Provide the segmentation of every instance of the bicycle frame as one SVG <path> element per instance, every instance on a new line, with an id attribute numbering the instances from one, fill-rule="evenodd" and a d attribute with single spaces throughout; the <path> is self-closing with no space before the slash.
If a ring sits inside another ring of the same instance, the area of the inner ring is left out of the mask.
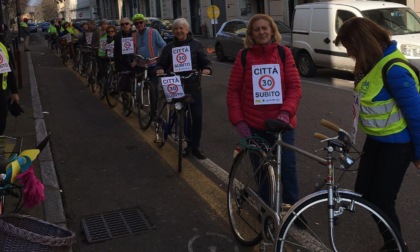
<path id="1" fill-rule="evenodd" d="M 340 191 L 335 184 L 334 172 L 335 168 L 333 155 L 334 151 L 340 151 L 340 148 L 344 148 L 343 144 L 339 143 L 335 138 L 332 139 L 324 137 L 323 141 L 327 141 L 327 147 L 324 148 L 327 152 L 325 159 L 282 141 L 282 132 L 276 132 L 277 138 L 276 142 L 269 148 L 265 142 L 262 144 L 256 143 L 260 148 L 263 154 L 263 158 L 254 172 L 254 176 L 263 169 L 266 164 L 269 164 L 267 174 L 271 179 L 268 180 L 272 182 L 270 186 L 272 193 L 270 201 L 273 205 L 269 206 L 251 187 L 245 187 L 245 193 L 250 196 L 245 199 L 256 211 L 260 213 L 262 226 L 265 230 L 262 230 L 263 241 L 267 244 L 274 243 L 278 236 L 282 223 L 283 218 L 280 213 L 282 212 L 281 205 L 282 201 L 281 196 L 281 191 L 282 187 L 281 180 L 281 153 L 283 147 L 290 149 L 314 160 L 327 167 L 328 172 L 326 179 L 326 183 L 327 189 L 323 191 L 328 193 L 329 219 L 329 232 L 330 242 L 333 248 L 337 251 L 334 240 L 333 232 L 334 226 L 334 217 L 345 209 L 340 208 L 337 212 L 334 209 L 334 201 L 336 194 Z M 304 198 L 293 206 L 288 212 L 285 218 L 299 205 L 299 202 L 303 202 L 306 199 Z M 362 195 L 349 191 L 347 191 L 359 196 Z M 270 223 L 265 226 L 264 223 Z M 352 206 L 349 206 L 350 211 Z"/>

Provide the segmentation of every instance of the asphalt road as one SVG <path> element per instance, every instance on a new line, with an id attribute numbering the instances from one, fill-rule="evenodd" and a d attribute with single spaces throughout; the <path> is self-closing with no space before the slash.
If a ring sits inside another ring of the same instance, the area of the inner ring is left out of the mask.
<path id="1" fill-rule="evenodd" d="M 64 215 L 68 228 L 77 232 L 78 240 L 72 250 L 80 251 L 248 251 L 236 242 L 230 231 L 226 215 L 225 183 L 232 159 L 232 152 L 238 137 L 235 130 L 228 122 L 225 97 L 231 62 L 222 63 L 214 62 L 214 76 L 203 80 L 204 108 L 203 148 L 209 159 L 202 161 L 187 159 L 182 175 L 176 173 L 176 150 L 167 144 L 162 150 L 153 146 L 153 132 L 140 130 L 134 116 L 124 117 L 120 114 L 121 108 L 110 109 L 105 102 L 101 101 L 84 86 L 84 80 L 69 68 L 64 66 L 55 54 L 48 51 L 41 34 L 31 34 L 31 51 L 24 55 L 24 62 L 33 67 L 33 77 L 36 81 L 47 131 L 52 132 L 51 148 L 63 204 Z M 322 70 L 316 79 L 302 79 L 303 95 L 298 114 L 299 122 L 296 131 L 296 144 L 311 152 L 321 147 L 312 136 L 315 131 L 332 135 L 318 124 L 321 118 L 328 119 L 348 129 L 351 124 L 352 85 L 346 74 Z M 102 242 L 88 243 L 80 222 L 89 217 L 94 217 L 126 209 L 140 209 L 151 228 L 141 234 L 116 237 Z M 408 171 L 397 204 L 404 235 L 411 251 L 420 251 L 420 242 L 416 233 L 420 223 L 418 214 L 420 207 L 418 180 L 420 173 L 412 167 Z M 299 181 L 302 196 L 313 192 L 315 184 L 325 175 L 325 171 L 309 159 L 298 156 Z M 355 173 L 350 173 L 341 183 L 342 187 L 351 189 L 354 182 Z M 41 217 L 49 207 L 32 210 Z M 23 95 L 31 83 L 27 81 L 22 92 Z M 359 147 L 363 140 L 363 135 L 358 135 Z M 25 114 L 25 120 L 32 120 Z M 30 79 L 29 75 L 23 79 Z"/>

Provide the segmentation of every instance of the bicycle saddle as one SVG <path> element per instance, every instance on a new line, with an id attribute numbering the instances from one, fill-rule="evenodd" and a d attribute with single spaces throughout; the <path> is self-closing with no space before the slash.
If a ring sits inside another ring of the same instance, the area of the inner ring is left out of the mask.
<path id="1" fill-rule="evenodd" d="M 291 125 L 280 120 L 270 119 L 269 119 L 265 121 L 265 129 L 268 131 L 277 133 L 280 132 L 293 129 Z"/>

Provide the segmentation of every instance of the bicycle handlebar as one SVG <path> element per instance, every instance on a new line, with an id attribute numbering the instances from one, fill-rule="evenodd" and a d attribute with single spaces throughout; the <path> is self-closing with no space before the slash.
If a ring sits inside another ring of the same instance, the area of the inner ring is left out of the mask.
<path id="1" fill-rule="evenodd" d="M 339 132 L 340 130 L 340 128 L 335 124 L 325 119 L 321 119 L 321 123 L 320 121 L 321 125 L 322 125 L 334 131 Z"/>
<path id="2" fill-rule="evenodd" d="M 146 62 L 146 63 L 150 61 L 153 61 L 159 59 L 159 56 L 151 58 L 148 58 L 141 55 L 140 54 L 136 54 L 135 57 L 142 59 L 140 60 L 145 60 Z"/>

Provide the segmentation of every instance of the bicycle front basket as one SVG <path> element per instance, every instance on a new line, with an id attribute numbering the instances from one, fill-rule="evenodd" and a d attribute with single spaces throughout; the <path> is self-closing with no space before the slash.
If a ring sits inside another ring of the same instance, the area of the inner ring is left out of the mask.
<path id="1" fill-rule="evenodd" d="M 0 216 L 0 251 L 25 251 L 38 252 L 42 251 L 59 252 L 67 252 L 75 242 L 76 238 L 75 234 L 71 231 L 50 223 L 26 215 L 10 214 L 6 215 Z"/>

